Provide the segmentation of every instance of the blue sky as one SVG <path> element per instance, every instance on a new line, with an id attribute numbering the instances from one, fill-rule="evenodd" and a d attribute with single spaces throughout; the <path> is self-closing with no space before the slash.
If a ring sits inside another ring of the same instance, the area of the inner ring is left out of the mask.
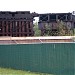
<path id="1" fill-rule="evenodd" d="M 0 11 L 28 11 L 40 13 L 60 13 L 67 12 L 71 12 L 75 10 L 75 0 L 0 0 Z"/>

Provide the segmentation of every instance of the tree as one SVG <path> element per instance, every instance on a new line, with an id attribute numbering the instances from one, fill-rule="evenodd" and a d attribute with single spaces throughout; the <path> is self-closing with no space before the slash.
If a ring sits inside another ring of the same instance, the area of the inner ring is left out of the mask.
<path id="1" fill-rule="evenodd" d="M 34 36 L 41 36 L 41 30 L 39 30 L 37 21 L 35 24 L 34 22 L 34 28 L 33 26 L 34 30 Z"/>
<path id="2" fill-rule="evenodd" d="M 56 29 L 54 30 L 52 30 L 49 24 L 45 24 L 44 27 L 44 31 L 43 29 L 44 33 L 43 36 L 69 36 L 73 35 L 73 31 L 68 27 L 67 26 L 65 22 L 61 21 L 58 20 L 57 23 Z M 41 30 L 39 30 L 37 21 L 35 24 L 34 22 L 34 36 L 41 36 Z"/>
<path id="3" fill-rule="evenodd" d="M 72 30 L 70 30 L 70 29 L 66 24 L 65 22 L 61 21 L 57 21 L 57 35 L 60 36 L 68 36 L 73 35 Z"/>
<path id="4" fill-rule="evenodd" d="M 48 26 L 50 25 L 45 25 L 44 28 L 45 26 L 44 35 L 45 37 L 46 35 L 49 36 L 68 36 L 73 35 L 72 29 L 71 31 L 70 28 L 68 28 L 65 22 L 61 21 L 60 22 L 58 19 L 56 28 L 57 29 L 53 30 Z"/>

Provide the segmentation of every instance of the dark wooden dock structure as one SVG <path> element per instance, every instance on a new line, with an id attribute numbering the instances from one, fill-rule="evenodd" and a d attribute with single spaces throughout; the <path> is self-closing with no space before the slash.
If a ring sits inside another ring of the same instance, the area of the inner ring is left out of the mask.
<path id="1" fill-rule="evenodd" d="M 33 13 L 30 13 L 30 11 L 23 11 L 11 12 L 7 11 L 3 11 L 1 12 L 0 13 L 0 36 L 10 36 L 15 37 L 28 36 L 33 36 L 34 35 L 33 26 L 33 21 L 34 17 Z"/>
<path id="2" fill-rule="evenodd" d="M 56 31 L 57 29 L 57 25 L 58 23 L 56 22 L 61 21 L 63 21 L 67 26 L 70 30 L 74 30 L 75 26 L 75 15 L 74 15 L 71 13 L 49 13 L 45 14 L 47 13 L 43 14 L 39 14 L 34 12 L 35 13 L 30 13 L 30 11 L 18 11 L 14 12 L 8 11 L 0 11 L 0 36 L 8 36 L 17 37 L 30 36 L 34 36 L 33 22 L 34 18 L 35 17 L 39 17 L 39 19 L 38 26 L 41 31 L 41 35 L 45 35 L 44 34 L 46 27 L 46 26 L 51 27 L 49 28 L 53 31 Z"/>
<path id="3" fill-rule="evenodd" d="M 75 26 L 75 15 L 74 15 L 71 13 L 48 13 L 46 14 L 40 14 L 39 17 L 39 23 L 38 21 L 39 28 L 41 31 L 41 35 L 44 35 L 46 28 L 46 27 L 51 28 L 49 29 L 53 32 L 56 32 L 57 30 L 58 21 L 62 22 L 61 21 L 69 28 L 67 29 L 74 30 Z"/>

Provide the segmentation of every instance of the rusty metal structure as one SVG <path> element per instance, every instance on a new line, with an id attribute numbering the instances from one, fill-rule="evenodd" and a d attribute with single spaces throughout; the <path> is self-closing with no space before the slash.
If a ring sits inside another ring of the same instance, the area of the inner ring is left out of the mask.
<path id="1" fill-rule="evenodd" d="M 74 30 L 75 24 L 75 15 L 74 15 L 71 13 L 49 13 L 47 14 L 40 14 L 39 17 L 39 23 L 38 21 L 39 28 L 41 31 L 41 35 L 45 35 L 44 34 L 46 27 L 46 26 L 50 27 L 51 30 L 55 32 L 57 31 L 57 26 L 58 22 L 57 24 L 58 21 L 62 21 L 66 24 L 64 25 L 68 25 L 67 26 L 70 30 Z"/>
<path id="2" fill-rule="evenodd" d="M 45 28 L 46 25 L 49 26 L 52 31 L 56 31 L 57 29 L 57 21 L 60 20 L 61 21 L 62 20 L 65 24 L 66 22 L 66 24 L 72 31 L 74 29 L 75 25 L 75 16 L 71 13 L 54 13 L 40 14 L 33 12 L 35 13 L 30 13 L 30 11 L 19 11 L 15 12 L 5 11 L 0 11 L 0 36 L 8 36 L 17 37 L 30 36 L 34 36 L 33 23 L 34 17 L 39 17 L 39 19 L 38 26 L 41 31 L 41 35 L 45 34 L 44 33 L 44 31 L 46 27 Z"/>
<path id="3" fill-rule="evenodd" d="M 30 13 L 30 11 L 20 11 L 14 12 L 4 11 L 6 12 L 3 11 L 1 12 L 0 13 L 0 36 L 10 36 L 14 37 L 27 36 L 33 36 L 34 35 L 33 26 L 33 21 L 35 14 L 36 13 Z"/>

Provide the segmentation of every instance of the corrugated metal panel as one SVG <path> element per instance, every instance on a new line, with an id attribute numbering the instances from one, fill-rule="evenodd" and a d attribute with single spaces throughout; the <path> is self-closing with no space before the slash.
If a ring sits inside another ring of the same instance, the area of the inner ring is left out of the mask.
<path id="1" fill-rule="evenodd" d="M 57 75 L 74 75 L 75 67 L 75 54 L 74 56 L 75 52 L 75 43 L 46 43 L 42 44 L 26 44 L 10 45 L 0 45 L 0 67 L 6 67 L 18 69 L 28 70 L 32 71 L 43 72 L 49 73 Z"/>

